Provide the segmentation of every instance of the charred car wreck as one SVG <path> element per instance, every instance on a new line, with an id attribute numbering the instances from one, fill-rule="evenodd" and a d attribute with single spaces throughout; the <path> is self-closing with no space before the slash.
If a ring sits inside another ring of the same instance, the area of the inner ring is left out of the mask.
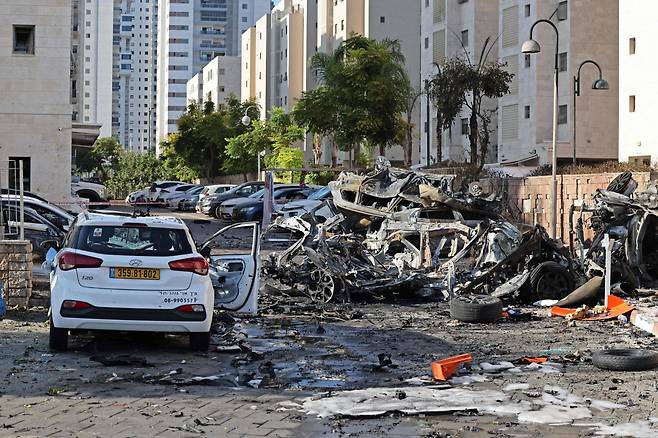
<path id="1" fill-rule="evenodd" d="M 283 252 L 271 254 L 264 264 L 264 276 L 281 287 L 299 291 L 318 302 L 349 298 L 355 294 L 382 296 L 393 293 L 408 294 L 420 290 L 432 289 L 447 296 L 454 294 L 488 294 L 509 299 L 561 298 L 572 291 L 577 280 L 573 262 L 568 250 L 559 242 L 551 240 L 541 227 L 517 226 L 506 219 L 504 195 L 486 194 L 477 186 L 465 186 L 459 191 L 453 191 L 454 177 L 392 168 L 385 160 L 380 159 L 374 171 L 364 176 L 346 172 L 330 184 L 333 199 L 328 202 L 336 215 L 327 219 L 316 220 L 313 211 L 301 217 L 279 218 L 271 228 L 292 232 L 296 242 Z"/>

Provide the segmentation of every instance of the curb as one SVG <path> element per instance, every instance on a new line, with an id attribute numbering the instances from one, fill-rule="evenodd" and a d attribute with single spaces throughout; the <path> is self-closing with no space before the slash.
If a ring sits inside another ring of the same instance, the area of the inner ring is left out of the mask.
<path id="1" fill-rule="evenodd" d="M 635 326 L 640 329 L 645 331 L 655 336 L 658 336 L 658 308 L 654 307 L 649 308 L 637 308 L 633 310 L 630 316 L 630 322 Z"/>

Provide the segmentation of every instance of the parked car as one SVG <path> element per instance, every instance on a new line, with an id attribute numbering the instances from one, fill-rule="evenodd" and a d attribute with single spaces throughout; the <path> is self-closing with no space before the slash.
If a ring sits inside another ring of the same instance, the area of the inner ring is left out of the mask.
<path id="1" fill-rule="evenodd" d="M 243 221 L 262 221 L 263 217 L 264 200 L 264 196 L 242 202 L 236 205 L 232 210 L 232 220 L 236 222 Z M 275 188 L 273 193 L 274 209 L 278 206 L 282 206 L 292 201 L 305 199 L 311 194 L 317 190 L 316 188 L 295 186 L 295 187 Z"/>
<path id="2" fill-rule="evenodd" d="M 174 190 L 168 193 L 162 195 L 161 198 L 167 208 L 177 208 L 179 201 L 187 195 L 191 193 L 197 194 L 201 192 L 205 188 L 201 185 L 192 184 L 186 185 L 179 186 Z"/>
<path id="3" fill-rule="evenodd" d="M 221 203 L 227 200 L 242 197 L 247 197 L 261 190 L 264 186 L 264 182 L 260 181 L 255 181 L 251 182 L 247 182 L 239 185 L 225 192 L 208 196 L 200 200 L 197 206 L 197 211 L 212 216 L 216 217 L 219 212 L 218 208 Z"/>
<path id="4" fill-rule="evenodd" d="M 63 232 L 67 232 L 75 217 L 68 212 L 57 205 L 51 204 L 44 200 L 32 198 L 33 197 L 24 196 L 23 203 L 26 208 L 30 208 L 34 210 L 40 215 L 54 225 Z M 17 195 L 0 195 L 0 206 L 10 205 L 19 208 L 20 197 Z"/>
<path id="5" fill-rule="evenodd" d="M 23 216 L 24 238 L 32 243 L 33 253 L 42 261 L 50 248 L 58 248 L 61 244 L 65 234 L 58 226 L 49 221 L 32 208 L 24 207 L 23 212 Z M 12 204 L 2 204 L 0 210 L 6 239 L 13 240 L 20 238 L 20 207 Z"/>
<path id="6" fill-rule="evenodd" d="M 307 199 L 297 200 L 278 206 L 275 210 L 274 215 L 286 218 L 296 216 L 302 216 L 314 210 L 315 219 L 319 221 L 323 221 L 334 215 L 333 212 L 329 207 L 323 208 L 317 208 L 324 204 L 326 200 L 331 199 L 331 189 L 327 186 L 326 186 L 310 194 Z"/>
<path id="7" fill-rule="evenodd" d="M 232 220 L 233 213 L 233 209 L 238 205 L 242 203 L 247 202 L 254 200 L 262 199 L 265 193 L 265 189 L 263 188 L 255 193 L 246 197 L 239 197 L 230 199 L 222 202 L 219 206 L 215 215 L 219 219 Z M 275 188 L 282 188 L 291 187 L 289 188 L 300 187 L 297 185 L 287 185 L 277 184 Z"/>
<path id="8" fill-rule="evenodd" d="M 89 201 L 90 202 L 104 202 L 107 200 L 106 195 L 106 187 L 102 184 L 95 182 L 88 181 L 83 180 L 76 176 L 72 176 L 71 188 L 72 194 L 76 195 Z"/>
<path id="9" fill-rule="evenodd" d="M 221 230 L 204 243 L 198 251 L 185 223 L 178 218 L 156 217 L 135 218 L 85 212 L 77 217 L 64 245 L 55 256 L 50 256 L 44 265 L 51 266 L 50 348 L 56 350 L 65 350 L 68 344 L 69 330 L 104 330 L 161 332 L 189 335 L 191 348 L 203 350 L 208 348 L 214 304 L 223 309 L 256 313 L 259 268 L 258 263 L 258 228 L 256 223 L 242 224 Z M 221 235 L 238 227 L 251 229 L 255 240 L 247 254 L 215 255 L 212 251 Z M 209 274 L 210 269 L 222 273 L 211 278 Z M 218 293 L 222 298 L 217 304 Z"/>
<path id="10" fill-rule="evenodd" d="M 199 200 L 201 200 L 208 196 L 211 196 L 217 194 L 221 194 L 236 187 L 236 185 L 230 184 L 216 184 L 214 185 L 206 185 L 205 187 L 199 195 Z"/>
<path id="11" fill-rule="evenodd" d="M 158 181 L 154 182 L 156 193 L 154 200 L 160 201 L 161 196 L 175 190 L 175 188 L 187 184 L 182 182 L 176 181 Z M 145 187 L 144 189 L 133 192 L 128 195 L 125 201 L 126 203 L 130 203 L 143 202 L 147 201 L 151 197 L 150 187 Z"/>

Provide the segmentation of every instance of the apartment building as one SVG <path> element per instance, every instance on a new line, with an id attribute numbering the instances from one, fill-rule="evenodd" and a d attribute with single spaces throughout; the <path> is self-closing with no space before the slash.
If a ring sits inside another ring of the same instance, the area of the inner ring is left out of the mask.
<path id="1" fill-rule="evenodd" d="M 161 0 L 159 11 L 157 94 L 157 142 L 176 130 L 176 121 L 185 110 L 187 95 L 187 81 L 203 69 L 206 64 L 218 56 L 239 56 L 241 49 L 241 35 L 261 17 L 270 11 L 270 4 L 268 0 Z"/>
<path id="2" fill-rule="evenodd" d="M 157 0 L 114 0 L 114 23 L 112 75 L 112 122 L 113 134 L 127 150 L 143 153 L 153 149 L 156 143 L 155 118 L 156 82 L 157 21 L 158 9 Z"/>
<path id="3" fill-rule="evenodd" d="M 201 71 L 187 82 L 187 100 L 188 104 L 194 101 L 202 105 L 210 101 L 214 103 L 216 108 L 224 104 L 231 95 L 240 98 L 240 70 L 241 66 L 240 57 L 224 56 L 226 57 L 217 57 L 208 63 Z"/>
<path id="4" fill-rule="evenodd" d="M 70 16 L 72 25 L 71 42 L 71 96 L 73 121 L 77 123 L 94 124 L 100 125 L 100 135 L 107 138 L 113 134 L 112 125 L 112 100 L 113 26 L 114 6 L 113 1 L 101 0 L 72 0 L 69 4 L 71 8 Z"/>
<path id="5" fill-rule="evenodd" d="M 658 110 L 658 79 L 655 73 L 658 69 L 658 61 L 655 55 L 655 43 L 658 39 L 658 27 L 654 18 L 658 15 L 658 3 L 641 0 L 624 0 L 624 7 L 619 8 L 619 156 L 619 160 L 645 164 L 655 164 L 658 160 L 658 128 L 655 121 Z"/>
<path id="6" fill-rule="evenodd" d="M 66 202 L 70 197 L 72 115 L 70 93 L 72 0 L 59 0 L 46 3 L 42 0 L 5 0 L 0 3 L 0 87 L 3 91 L 0 101 L 0 187 L 17 188 L 17 178 L 9 178 L 10 168 L 22 162 L 24 170 L 24 188 L 48 199 L 52 202 Z"/>
<path id="7" fill-rule="evenodd" d="M 601 65 L 604 79 L 609 83 L 609 90 L 593 90 L 591 85 L 598 77 L 597 68 L 586 64 L 581 71 L 581 94 L 577 102 L 577 157 L 579 161 L 597 161 L 618 158 L 619 35 L 619 0 L 533 0 L 499 0 L 500 29 L 499 56 L 517 76 L 510 93 L 499 100 L 498 162 L 533 165 L 550 163 L 552 154 L 553 73 L 555 61 L 555 33 L 548 23 L 536 25 L 533 37 L 542 46 L 539 54 L 521 54 L 521 45 L 528 39 L 532 24 L 539 19 L 549 19 L 559 30 L 558 65 L 558 115 L 557 156 L 559 162 L 570 162 L 573 156 L 573 81 L 582 62 L 590 58 Z"/>
<path id="8" fill-rule="evenodd" d="M 427 83 L 437 72 L 437 65 L 441 66 L 447 58 L 461 57 L 474 63 L 478 62 L 488 37 L 493 46 L 486 59 L 490 61 L 498 61 L 498 22 L 499 0 L 469 0 L 465 1 L 421 0 L 421 34 L 420 38 L 421 58 L 421 85 L 424 89 Z M 418 162 L 424 164 L 447 160 L 463 162 L 469 157 L 468 122 L 469 112 L 465 107 L 454 121 L 450 129 L 443 131 L 440 143 L 437 133 L 437 116 L 434 106 L 424 94 L 420 100 L 420 115 L 419 143 L 415 150 L 418 154 Z M 495 161 L 496 141 L 497 137 L 494 133 L 491 150 L 493 154 L 488 161 Z M 488 101 L 482 103 L 490 110 L 495 110 L 497 102 Z"/>

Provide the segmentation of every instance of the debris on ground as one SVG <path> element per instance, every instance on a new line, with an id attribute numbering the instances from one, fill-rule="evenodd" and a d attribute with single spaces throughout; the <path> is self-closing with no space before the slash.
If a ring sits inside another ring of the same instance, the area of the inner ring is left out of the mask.
<path id="1" fill-rule="evenodd" d="M 126 354 L 110 356 L 90 356 L 90 361 L 98 362 L 106 366 L 121 366 L 144 367 L 153 367 L 154 365 L 150 363 L 143 357 L 139 357 Z"/>

